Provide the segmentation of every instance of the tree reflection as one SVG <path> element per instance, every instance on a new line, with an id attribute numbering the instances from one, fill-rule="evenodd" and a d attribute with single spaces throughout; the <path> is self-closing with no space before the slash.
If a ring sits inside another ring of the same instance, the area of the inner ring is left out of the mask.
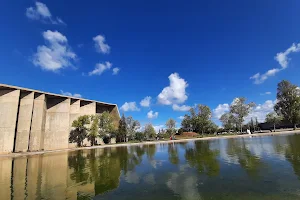
<path id="1" fill-rule="evenodd" d="M 71 180 L 73 180 L 77 183 L 88 181 L 89 173 L 90 172 L 86 171 L 86 157 L 84 157 L 83 152 L 84 151 L 77 151 L 75 152 L 71 152 L 73 153 L 69 155 L 68 160 L 69 168 L 73 169 L 73 171 L 70 175 Z"/>
<path id="2" fill-rule="evenodd" d="M 153 159 L 156 152 L 156 145 L 155 144 L 151 144 L 149 145 L 145 145 L 143 146 L 145 149 L 148 159 L 151 160 Z"/>
<path id="3" fill-rule="evenodd" d="M 173 164 L 175 165 L 179 164 L 179 160 L 178 153 L 177 145 L 173 143 L 169 143 L 168 146 L 169 161 Z"/>
<path id="4" fill-rule="evenodd" d="M 218 154 L 219 156 L 219 151 L 217 150 L 210 150 L 210 145 L 209 141 L 204 141 L 198 142 L 200 141 L 196 142 L 195 143 L 194 148 L 190 147 L 187 148 L 185 153 L 185 157 L 190 166 L 193 167 L 197 168 L 200 173 L 203 173 L 209 176 L 215 176 L 219 174 L 220 169 L 220 165 L 217 159 Z"/>
<path id="5" fill-rule="evenodd" d="M 114 148 L 96 149 L 85 151 L 77 151 L 69 153 L 68 163 L 70 170 L 70 179 L 77 183 L 81 183 L 81 185 L 85 185 L 89 183 L 94 185 L 94 189 L 95 195 L 104 193 L 111 190 L 118 188 L 122 169 L 125 174 L 129 171 L 133 170 L 136 166 L 140 164 L 142 160 L 142 157 L 146 151 L 142 147 L 136 146 L 134 147 L 122 147 Z M 153 150 L 147 148 L 150 156 L 154 155 Z M 80 197 L 84 198 L 84 194 Z"/>
<path id="6" fill-rule="evenodd" d="M 103 149 L 105 150 L 105 154 L 100 156 L 98 159 L 99 163 L 98 169 L 99 177 L 98 176 L 96 180 L 95 178 L 95 194 L 101 194 L 108 191 L 112 190 L 118 187 L 119 185 L 119 178 L 121 174 L 121 159 L 123 155 L 118 154 L 118 151 L 114 151 L 113 149 Z"/>
<path id="7" fill-rule="evenodd" d="M 287 136 L 287 143 L 288 145 L 286 149 L 285 154 L 286 159 L 290 162 L 293 168 L 294 172 L 298 177 L 299 180 L 300 178 L 300 141 L 300 135 L 289 135 L 291 136 Z"/>
<path id="8" fill-rule="evenodd" d="M 236 156 L 240 165 L 246 172 L 249 176 L 253 177 L 257 177 L 260 167 L 261 169 L 262 164 L 261 160 L 256 156 L 252 154 L 250 150 L 247 149 L 245 143 L 244 139 L 240 140 L 236 139 L 229 139 L 227 145 L 227 151 L 228 155 L 232 156 Z"/>

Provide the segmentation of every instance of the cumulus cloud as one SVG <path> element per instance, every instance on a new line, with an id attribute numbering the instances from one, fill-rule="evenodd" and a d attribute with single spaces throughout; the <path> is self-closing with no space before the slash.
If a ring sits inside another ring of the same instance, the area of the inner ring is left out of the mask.
<path id="1" fill-rule="evenodd" d="M 33 64 L 40 67 L 45 70 L 52 71 L 57 71 L 61 69 L 66 67 L 73 66 L 72 62 L 76 59 L 76 55 L 71 49 L 68 44 L 68 40 L 67 39 L 64 35 L 57 31 L 52 31 L 48 30 L 44 32 L 43 31 L 43 36 L 46 42 L 46 45 L 39 46 L 37 47 L 37 51 L 33 56 Z"/>
<path id="2" fill-rule="evenodd" d="M 137 111 L 141 110 L 137 107 L 136 102 L 125 102 L 121 107 L 120 109 L 125 112 L 128 111 Z"/>
<path id="3" fill-rule="evenodd" d="M 117 75 L 119 73 L 120 69 L 118 68 L 113 68 L 113 75 Z"/>
<path id="4" fill-rule="evenodd" d="M 295 53 L 300 51 L 300 43 L 297 44 L 293 43 L 292 46 L 287 49 L 283 52 L 277 53 L 274 59 L 278 62 L 281 67 L 279 68 L 274 68 L 269 70 L 265 73 L 263 74 L 257 73 L 249 78 L 252 79 L 253 79 L 255 84 L 260 84 L 262 83 L 269 78 L 269 77 L 274 76 L 279 72 L 287 68 L 290 60 L 292 60 L 288 57 L 290 53 Z"/>
<path id="5" fill-rule="evenodd" d="M 95 47 L 97 52 L 105 54 L 109 54 L 110 53 L 110 49 L 111 47 L 107 44 L 105 43 L 106 41 L 105 37 L 102 35 L 98 35 L 93 38 L 93 39 L 95 43 Z"/>
<path id="6" fill-rule="evenodd" d="M 229 111 L 230 107 L 230 105 L 226 103 L 224 104 L 220 104 L 214 109 L 213 110 L 213 114 L 215 118 L 220 119 L 221 116 L 225 113 Z"/>
<path id="7" fill-rule="evenodd" d="M 69 92 L 65 92 L 62 90 L 60 90 L 61 94 L 63 95 L 75 97 L 80 98 L 82 98 L 82 95 L 75 93 L 73 94 Z"/>
<path id="8" fill-rule="evenodd" d="M 108 62 L 104 62 L 106 63 L 97 63 L 94 70 L 90 72 L 89 71 L 89 76 L 96 75 L 101 75 L 104 71 L 108 70 L 112 67 L 112 63 Z"/>
<path id="9" fill-rule="evenodd" d="M 184 118 L 184 116 L 179 116 L 178 118 L 181 120 L 185 119 Z"/>
<path id="10" fill-rule="evenodd" d="M 150 96 L 146 96 L 142 101 L 141 99 L 140 105 L 143 107 L 149 107 L 151 103 L 151 97 Z"/>
<path id="11" fill-rule="evenodd" d="M 172 109 L 175 111 L 188 111 L 192 108 L 190 106 L 184 105 L 180 106 L 176 104 L 173 104 Z"/>
<path id="12" fill-rule="evenodd" d="M 157 98 L 159 103 L 164 105 L 179 104 L 184 103 L 188 98 L 188 97 L 185 90 L 188 86 L 188 84 L 184 79 L 180 78 L 179 74 L 177 73 L 173 73 L 168 77 L 170 82 L 170 84 L 169 86 L 164 88 Z"/>
<path id="13" fill-rule="evenodd" d="M 159 113 L 157 112 L 153 112 L 152 110 L 147 113 L 147 117 L 150 119 L 154 119 L 157 118 Z"/>
<path id="14" fill-rule="evenodd" d="M 252 117 L 253 119 L 257 118 L 258 122 L 264 122 L 267 114 L 274 111 L 274 106 L 276 102 L 276 101 L 268 100 L 263 103 L 264 104 L 259 104 L 255 107 L 254 107 L 250 113 L 245 119 L 245 121 L 246 123 L 250 121 Z"/>
<path id="15" fill-rule="evenodd" d="M 43 23 L 60 24 L 66 24 L 62 21 L 63 20 L 58 17 L 55 19 L 53 18 L 51 13 L 46 4 L 40 2 L 36 2 L 34 7 L 30 7 L 26 9 L 26 15 L 29 19 L 34 20 L 39 20 L 43 22 Z"/>

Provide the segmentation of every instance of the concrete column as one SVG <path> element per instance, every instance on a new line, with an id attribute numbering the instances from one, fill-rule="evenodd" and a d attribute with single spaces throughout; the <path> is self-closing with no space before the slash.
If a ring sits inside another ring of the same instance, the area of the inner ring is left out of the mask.
<path id="1" fill-rule="evenodd" d="M 81 101 L 80 106 L 80 116 L 87 115 L 95 115 L 96 113 L 96 104 L 95 102 Z M 90 146 L 90 142 L 86 139 L 84 139 L 83 144 L 85 146 Z"/>
<path id="2" fill-rule="evenodd" d="M 26 179 L 27 162 L 27 158 L 25 157 L 20 157 L 22 158 L 17 158 L 12 162 L 14 162 L 13 169 L 13 194 L 14 200 L 22 200 L 26 199 L 27 194 L 26 196 L 27 191 L 25 191 L 27 186 Z"/>
<path id="3" fill-rule="evenodd" d="M 74 120 L 78 119 L 78 118 L 80 115 L 80 100 L 77 100 L 71 99 L 70 112 L 70 123 L 69 125 L 70 129 L 71 132 L 72 128 L 72 124 Z M 69 148 L 73 148 L 76 147 L 76 143 L 69 143 Z"/>
<path id="4" fill-rule="evenodd" d="M 112 116 L 115 127 L 118 127 L 119 125 L 120 117 L 117 106 L 114 106 L 112 110 L 110 112 L 111 117 Z"/>
<path id="5" fill-rule="evenodd" d="M 95 102 L 81 101 L 80 104 L 80 113 L 81 117 L 83 115 L 92 115 L 96 114 L 96 104 Z"/>
<path id="6" fill-rule="evenodd" d="M 28 149 L 29 136 L 31 124 L 32 115 L 34 98 L 34 92 L 21 92 L 18 119 L 17 129 L 15 145 L 15 152 L 26 152 Z"/>
<path id="7" fill-rule="evenodd" d="M 0 159 L 0 181 L 1 185 L 0 190 L 0 199 L 12 199 L 11 196 L 11 184 L 12 166 L 12 159 L 10 158 L 3 158 L 5 159 Z"/>
<path id="8" fill-rule="evenodd" d="M 81 115 L 80 110 L 80 100 L 71 100 L 70 111 L 70 127 L 72 127 L 72 122 L 75 120 Z"/>
<path id="9" fill-rule="evenodd" d="M 33 111 L 32 118 L 30 135 L 29 140 L 29 150 L 32 151 L 39 151 L 43 149 L 44 149 L 43 143 L 44 143 L 45 122 L 46 114 L 46 98 L 45 94 L 41 94 L 39 95 L 37 94 L 34 100 Z"/>
<path id="10" fill-rule="evenodd" d="M 70 128 L 69 126 L 70 122 L 70 99 L 68 99 L 60 97 L 55 97 L 51 98 L 48 98 L 47 101 L 46 125 L 45 127 L 44 150 L 50 150 L 68 148 L 68 143 Z"/>
<path id="11" fill-rule="evenodd" d="M 18 108 L 20 94 L 20 90 L 2 89 L 0 91 L 0 154 L 3 153 L 8 153 L 13 152 L 16 127 Z"/>

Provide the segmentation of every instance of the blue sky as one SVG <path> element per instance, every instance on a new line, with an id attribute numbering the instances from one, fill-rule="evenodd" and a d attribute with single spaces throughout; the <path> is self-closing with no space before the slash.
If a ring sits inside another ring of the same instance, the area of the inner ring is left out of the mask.
<path id="1" fill-rule="evenodd" d="M 296 0 L 280 1 L 240 1 L 236 0 L 222 1 L 113 1 L 59 1 L 5 0 L 0 3 L 1 19 L 0 72 L 0 82 L 35 89 L 56 93 L 65 93 L 106 102 L 117 103 L 121 112 L 127 116 L 131 115 L 143 124 L 150 122 L 160 128 L 168 118 L 175 118 L 180 125 L 179 117 L 184 115 L 189 107 L 199 103 L 209 105 L 213 111 L 214 121 L 218 123 L 218 116 L 227 111 L 230 104 L 236 96 L 244 96 L 258 105 L 250 115 L 262 121 L 266 113 L 272 110 L 276 96 L 276 84 L 284 78 L 300 86 L 299 74 L 300 54 L 300 37 L 299 12 L 300 2 Z M 150 104 L 145 100 L 141 106 L 141 101 L 147 97 L 151 97 Z"/>

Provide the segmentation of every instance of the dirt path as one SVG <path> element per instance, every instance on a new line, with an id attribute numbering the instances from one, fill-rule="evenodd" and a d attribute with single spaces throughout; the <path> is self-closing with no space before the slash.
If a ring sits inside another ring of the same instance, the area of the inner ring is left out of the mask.
<path id="1" fill-rule="evenodd" d="M 173 143 L 189 141 L 202 140 L 222 139 L 227 138 L 233 138 L 250 137 L 271 136 L 275 135 L 288 134 L 299 134 L 300 130 L 297 130 L 293 131 L 287 131 L 277 132 L 261 133 L 257 133 L 249 135 L 248 134 L 240 135 L 229 135 L 209 137 L 200 138 L 182 139 L 177 140 L 159 141 L 154 141 L 135 143 L 114 144 L 98 146 L 87 147 L 73 148 L 70 148 L 58 150 L 43 151 L 37 152 L 30 152 L 18 153 L 4 154 L 0 154 L 0 158 L 11 158 L 24 156 L 28 156 L 44 154 L 55 153 L 66 152 L 70 151 L 83 150 L 93 149 L 102 148 L 119 147 L 124 146 L 145 145 L 163 143 Z"/>

